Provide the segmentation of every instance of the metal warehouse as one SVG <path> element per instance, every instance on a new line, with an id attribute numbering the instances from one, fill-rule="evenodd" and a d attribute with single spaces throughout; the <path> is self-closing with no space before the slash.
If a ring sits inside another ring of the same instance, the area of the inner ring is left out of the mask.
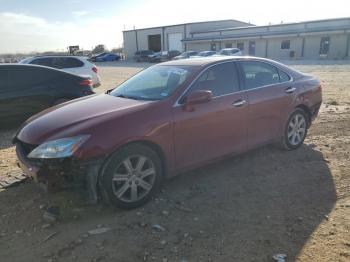
<path id="1" fill-rule="evenodd" d="M 168 50 L 191 51 L 201 51 L 212 50 L 217 51 L 223 48 L 237 47 L 242 50 L 243 54 L 278 59 L 349 59 L 350 39 L 350 18 L 339 18 L 337 19 L 331 19 L 280 24 L 262 26 L 258 26 L 235 20 L 225 20 L 191 23 L 123 31 L 124 47 L 124 51 L 128 59 L 132 58 L 136 51 L 143 50 L 163 51 Z"/>

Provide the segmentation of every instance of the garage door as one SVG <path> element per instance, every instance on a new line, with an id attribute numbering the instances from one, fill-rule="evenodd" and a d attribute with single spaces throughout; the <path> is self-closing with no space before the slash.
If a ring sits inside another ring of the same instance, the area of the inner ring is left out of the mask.
<path id="1" fill-rule="evenodd" d="M 169 50 L 177 50 L 182 52 L 183 51 L 182 47 L 182 43 L 181 41 L 183 38 L 182 33 L 171 33 L 173 34 L 168 34 L 169 48 Z"/>

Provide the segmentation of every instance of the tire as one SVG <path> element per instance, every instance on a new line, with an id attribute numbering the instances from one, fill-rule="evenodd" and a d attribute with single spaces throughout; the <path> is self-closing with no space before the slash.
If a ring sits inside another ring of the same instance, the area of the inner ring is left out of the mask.
<path id="1" fill-rule="evenodd" d="M 139 144 L 133 144 L 125 147 L 118 151 L 109 159 L 103 172 L 100 177 L 99 184 L 101 193 L 105 201 L 119 208 L 126 209 L 132 209 L 140 206 L 150 200 L 152 196 L 158 192 L 163 178 L 163 173 L 161 161 L 158 155 L 149 147 Z"/>
<path id="2" fill-rule="evenodd" d="M 288 119 L 288 120 L 285 126 L 284 135 L 282 141 L 282 145 L 284 149 L 288 150 L 292 150 L 296 149 L 302 145 L 304 141 L 308 131 L 309 124 L 309 120 L 307 115 L 305 111 L 300 108 L 296 108 L 293 112 Z M 296 122 L 297 123 L 297 127 L 295 127 Z"/>

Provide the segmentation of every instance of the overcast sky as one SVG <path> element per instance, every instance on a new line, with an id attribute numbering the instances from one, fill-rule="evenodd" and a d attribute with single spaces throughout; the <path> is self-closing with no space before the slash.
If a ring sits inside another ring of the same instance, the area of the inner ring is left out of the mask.
<path id="1" fill-rule="evenodd" d="M 79 45 L 85 49 L 89 49 L 98 44 L 105 44 L 109 48 L 117 47 L 122 45 L 122 29 L 128 29 L 155 26 L 210 20 L 234 19 L 249 22 L 258 25 L 265 25 L 269 23 L 294 22 L 309 20 L 333 18 L 350 16 L 349 8 L 349 0 L 334 0 L 327 2 L 316 0 L 253 0 L 243 1 L 223 0 L 217 1 L 163 0 L 49 0 L 0 0 L 0 53 L 58 50 L 65 50 L 68 45 Z"/>

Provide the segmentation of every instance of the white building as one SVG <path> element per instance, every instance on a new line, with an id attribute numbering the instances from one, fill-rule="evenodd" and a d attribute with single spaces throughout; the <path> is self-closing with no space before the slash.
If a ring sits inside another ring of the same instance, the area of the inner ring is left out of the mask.
<path id="1" fill-rule="evenodd" d="M 350 18 L 331 19 L 262 26 L 258 26 L 243 22 L 234 20 L 226 20 L 194 23 L 157 27 L 125 31 L 123 32 L 124 42 L 124 48 L 127 58 L 131 58 L 136 51 L 141 50 L 152 50 L 156 51 L 165 50 L 194 51 L 217 50 L 227 47 L 237 47 L 242 50 L 245 55 L 252 55 L 277 59 L 349 59 L 350 39 Z"/>

